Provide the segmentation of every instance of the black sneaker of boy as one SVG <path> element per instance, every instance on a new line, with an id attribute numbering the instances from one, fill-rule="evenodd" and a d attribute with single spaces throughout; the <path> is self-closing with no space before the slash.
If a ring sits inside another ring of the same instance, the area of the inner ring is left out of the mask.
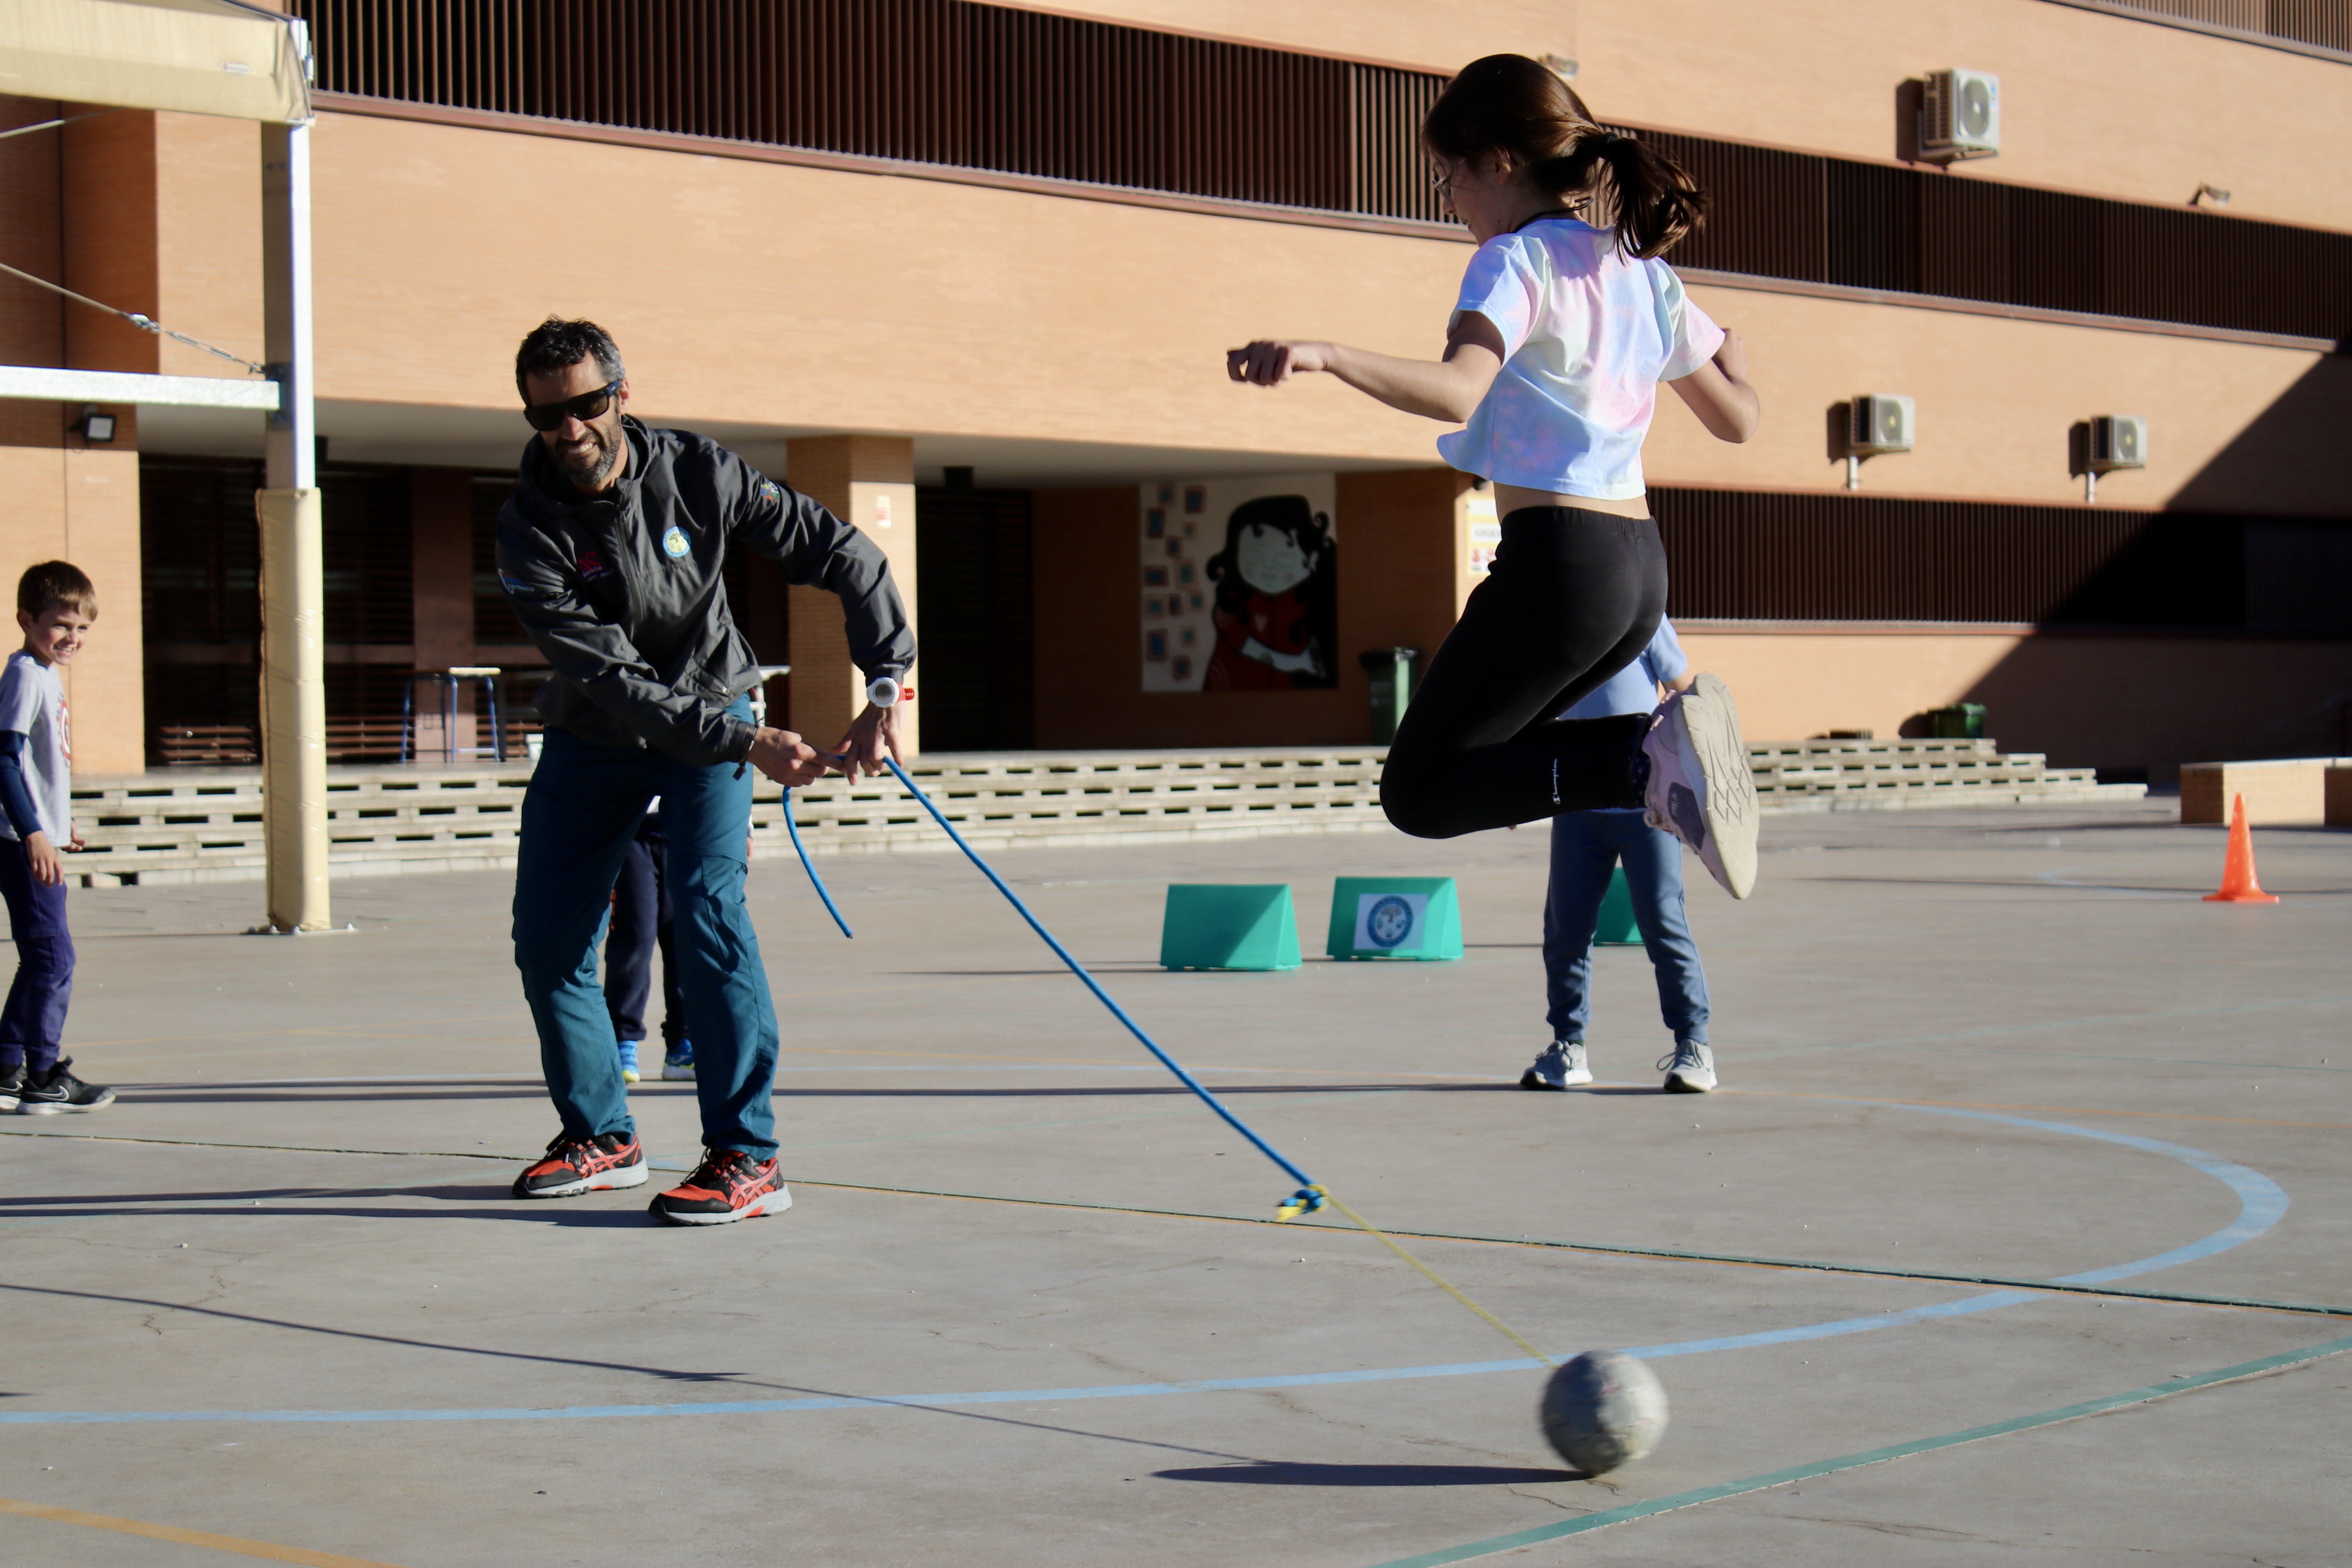
<path id="1" fill-rule="evenodd" d="M 21 1089 L 17 1092 L 16 1112 L 28 1115 L 94 1110 L 113 1103 L 117 1097 L 114 1089 L 85 1083 L 70 1071 L 71 1058 L 60 1058 L 46 1073 L 26 1073 Z"/>

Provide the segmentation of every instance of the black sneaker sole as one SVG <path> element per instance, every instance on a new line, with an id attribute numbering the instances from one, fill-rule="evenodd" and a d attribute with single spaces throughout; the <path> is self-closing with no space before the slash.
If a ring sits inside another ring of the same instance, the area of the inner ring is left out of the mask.
<path id="1" fill-rule="evenodd" d="M 793 1205 L 789 1187 L 781 1185 L 774 1192 L 764 1194 L 741 1208 L 724 1211 L 676 1211 L 666 1209 L 657 1196 L 648 1206 L 649 1215 L 668 1224 L 685 1226 L 713 1226 L 729 1224 L 785 1211 Z"/>
<path id="2" fill-rule="evenodd" d="M 527 1200 L 552 1199 L 582 1195 L 593 1191 L 621 1190 L 645 1184 L 650 1178 L 649 1167 L 641 1161 L 637 1164 L 614 1167 L 574 1183 L 526 1190 L 520 1177 L 510 1190 L 515 1198 Z"/>

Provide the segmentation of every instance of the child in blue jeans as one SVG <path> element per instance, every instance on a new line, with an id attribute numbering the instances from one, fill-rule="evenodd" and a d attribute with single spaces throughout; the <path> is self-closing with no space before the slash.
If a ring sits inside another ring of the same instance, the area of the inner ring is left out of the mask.
<path id="1" fill-rule="evenodd" d="M 1584 1037 L 1591 1012 L 1591 954 L 1601 904 L 1616 864 L 1623 865 L 1635 918 L 1654 967 L 1664 1024 L 1675 1036 L 1675 1049 L 1661 1062 L 1666 1092 L 1706 1092 L 1717 1086 L 1706 1032 L 1710 1009 L 1706 979 L 1685 918 L 1679 841 L 1634 808 L 1573 812 L 1552 818 L 1551 858 L 1543 946 L 1552 1043 L 1523 1074 L 1521 1089 L 1558 1091 L 1592 1081 Z M 1560 717 L 1580 720 L 1648 713 L 1657 706 L 1659 688 L 1684 690 L 1693 680 L 1671 622 L 1663 619 L 1642 655 Z"/>
<path id="2" fill-rule="evenodd" d="M 630 846 L 616 881 L 604 950 L 604 995 L 614 1026 L 625 1083 L 640 1082 L 639 1049 L 647 1037 L 646 1019 L 651 994 L 651 966 L 657 947 L 663 969 L 663 1079 L 691 1079 L 695 1077 L 692 1041 L 685 1034 L 686 1011 L 679 989 L 674 945 L 675 921 L 666 868 L 667 842 L 656 797 Z"/>
<path id="3" fill-rule="evenodd" d="M 58 666 L 72 661 L 85 642 L 97 609 L 93 586 L 87 575 L 68 563 L 55 560 L 30 567 L 19 581 L 17 617 L 26 642 L 0 671 L 0 898 L 5 900 L 19 962 L 0 1020 L 0 1111 L 37 1114 L 96 1110 L 114 1101 L 113 1089 L 81 1082 L 60 1052 L 60 1038 L 71 994 L 75 953 L 67 921 L 67 889 L 59 847 L 83 847 L 70 823 L 70 723 Z"/>

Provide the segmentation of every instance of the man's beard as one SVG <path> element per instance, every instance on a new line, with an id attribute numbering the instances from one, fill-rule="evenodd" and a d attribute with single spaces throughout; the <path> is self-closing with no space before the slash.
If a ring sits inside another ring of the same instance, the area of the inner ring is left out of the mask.
<path id="1" fill-rule="evenodd" d="M 620 447 L 617 439 L 609 438 L 600 430 L 592 433 L 594 445 L 576 452 L 557 451 L 557 463 L 567 480 L 581 490 L 593 490 L 602 486 L 619 461 Z"/>

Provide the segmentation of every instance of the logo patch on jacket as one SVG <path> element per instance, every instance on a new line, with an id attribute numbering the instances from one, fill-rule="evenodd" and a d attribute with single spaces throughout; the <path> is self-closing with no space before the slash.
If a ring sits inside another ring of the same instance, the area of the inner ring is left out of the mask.
<path id="1" fill-rule="evenodd" d="M 611 574 L 611 570 L 603 560 L 601 554 L 595 551 L 583 549 L 578 552 L 576 559 L 576 568 L 583 582 L 598 580 Z"/>
<path id="2" fill-rule="evenodd" d="M 682 558 L 689 552 L 690 542 L 678 527 L 672 525 L 662 534 L 661 544 L 666 553 L 673 559 Z"/>

